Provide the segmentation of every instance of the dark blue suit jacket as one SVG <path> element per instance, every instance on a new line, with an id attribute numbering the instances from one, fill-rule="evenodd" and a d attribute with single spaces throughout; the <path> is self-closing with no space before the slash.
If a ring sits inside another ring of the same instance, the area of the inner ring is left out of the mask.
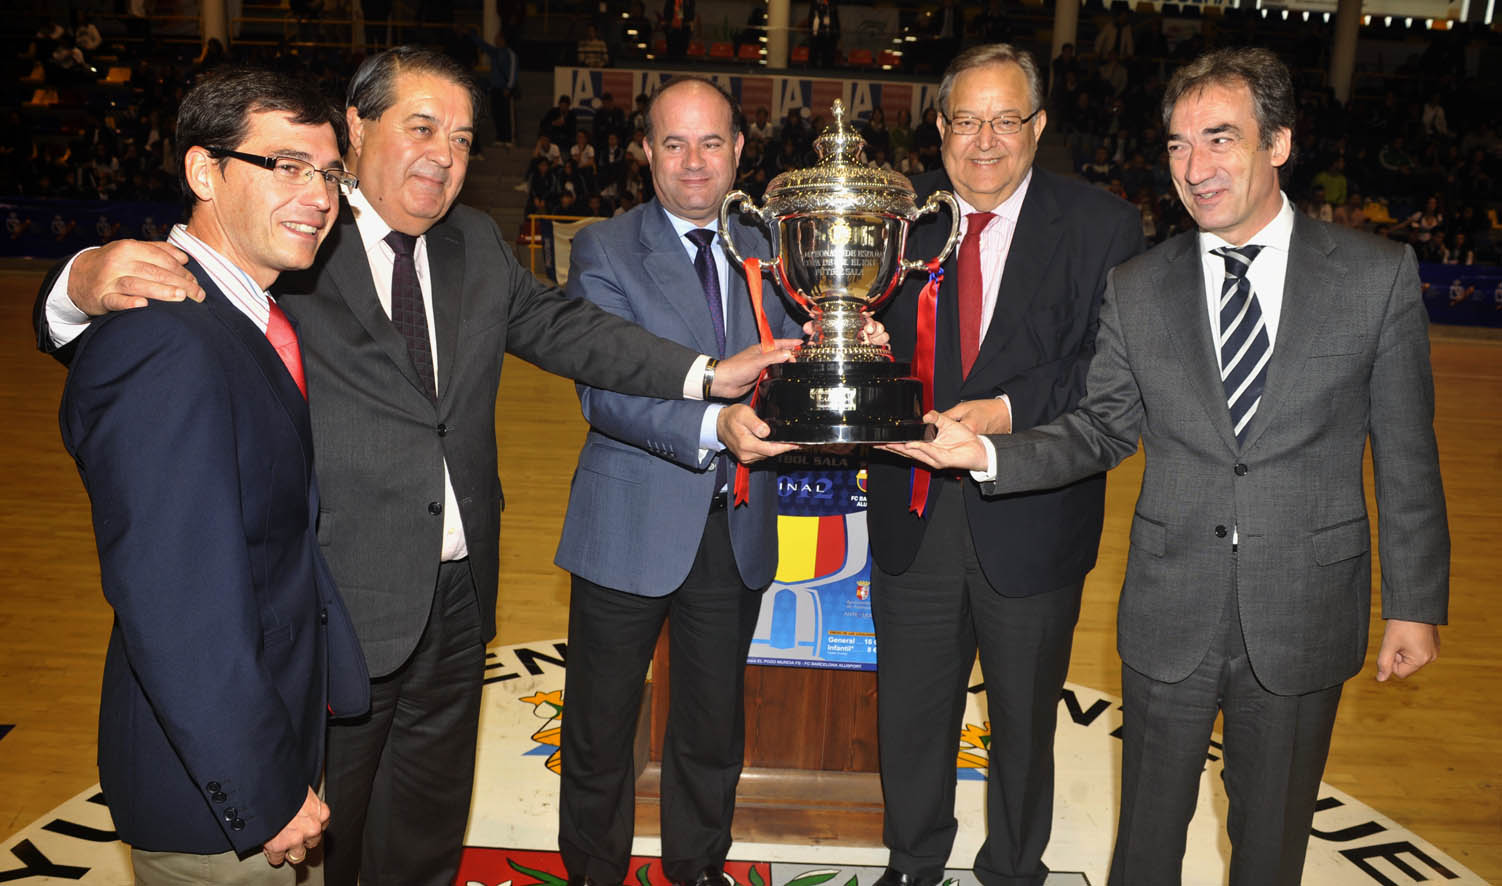
<path id="1" fill-rule="evenodd" d="M 369 706 L 368 676 L 353 629 L 316 542 L 317 496 L 307 404 L 265 336 L 223 296 L 195 263 L 189 265 L 208 293 L 205 303 L 158 304 L 97 319 L 78 342 L 60 409 L 61 432 L 90 495 L 104 594 L 116 612 L 102 687 L 99 735 L 100 783 L 122 840 L 144 850 L 206 853 L 255 851 L 290 821 L 321 774 L 326 716 L 359 714 Z"/>

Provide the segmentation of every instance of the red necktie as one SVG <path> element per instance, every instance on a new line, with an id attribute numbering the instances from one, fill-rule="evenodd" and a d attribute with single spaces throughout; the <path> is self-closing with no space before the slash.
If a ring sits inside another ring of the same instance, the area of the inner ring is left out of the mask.
<path id="1" fill-rule="evenodd" d="M 268 339 L 306 400 L 307 392 L 303 363 L 297 336 L 283 310 L 273 301 L 268 301 L 270 310 L 266 334 Z"/>
<path id="2" fill-rule="evenodd" d="M 988 211 L 967 214 L 967 230 L 959 251 L 957 270 L 959 326 L 962 378 L 968 377 L 979 350 L 983 304 L 983 286 L 980 256 L 980 241 L 982 233 L 994 216 Z"/>

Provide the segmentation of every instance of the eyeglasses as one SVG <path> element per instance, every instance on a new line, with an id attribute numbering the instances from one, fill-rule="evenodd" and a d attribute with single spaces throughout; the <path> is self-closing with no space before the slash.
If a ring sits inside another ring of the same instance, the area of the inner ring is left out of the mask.
<path id="1" fill-rule="evenodd" d="M 964 116 L 957 118 L 950 118 L 947 114 L 943 115 L 950 130 L 957 135 L 968 136 L 977 134 L 985 124 L 989 124 L 993 132 L 999 135 L 1008 135 L 1017 133 L 1021 127 L 1039 114 L 1043 110 L 1041 107 L 1025 117 L 1020 117 L 1013 114 L 1000 116 L 987 120 L 972 116 Z"/>
<path id="2" fill-rule="evenodd" d="M 358 186 L 359 181 L 356 175 L 345 170 L 332 168 L 320 169 L 309 162 L 298 158 L 283 156 L 265 156 L 249 154 L 223 148 L 207 148 L 210 155 L 219 158 L 227 157 L 244 161 L 271 171 L 276 181 L 291 187 L 301 187 L 312 181 L 315 176 L 321 176 L 329 189 L 335 190 L 348 197 Z"/>

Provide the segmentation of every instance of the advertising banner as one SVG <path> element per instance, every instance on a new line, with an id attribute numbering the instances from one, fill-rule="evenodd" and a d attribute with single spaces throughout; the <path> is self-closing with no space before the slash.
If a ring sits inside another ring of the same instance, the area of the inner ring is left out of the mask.
<path id="1" fill-rule="evenodd" d="M 763 595 L 762 607 L 748 663 L 867 670 L 875 670 L 875 638 L 870 605 L 870 562 L 866 520 L 866 472 L 854 458 L 836 455 L 795 453 L 783 456 L 779 484 L 779 564 L 773 583 Z"/>
<path id="2" fill-rule="evenodd" d="M 898 110 L 907 109 L 916 123 L 926 107 L 937 106 L 938 83 L 918 84 L 861 79 L 749 74 L 708 73 L 704 75 L 736 98 L 746 116 L 752 117 L 758 108 L 766 108 L 773 122 L 785 117 L 789 110 L 805 108 L 829 122 L 829 107 L 836 98 L 843 100 L 849 121 L 868 119 L 872 108 L 881 107 L 889 121 L 895 121 Z M 598 97 L 609 91 L 616 107 L 631 109 L 636 95 L 649 94 L 676 76 L 673 71 L 555 67 L 554 94 L 570 96 L 573 107 L 585 115 L 592 115 Z"/>

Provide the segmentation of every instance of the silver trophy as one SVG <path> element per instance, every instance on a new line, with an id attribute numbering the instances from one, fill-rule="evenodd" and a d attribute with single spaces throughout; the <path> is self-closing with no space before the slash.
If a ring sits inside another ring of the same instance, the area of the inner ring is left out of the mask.
<path id="1" fill-rule="evenodd" d="M 758 413 L 771 427 L 773 441 L 803 443 L 875 443 L 922 439 L 922 388 L 906 363 L 894 362 L 888 348 L 862 342 L 863 312 L 873 311 L 891 297 L 907 272 L 927 270 L 928 261 L 903 258 L 909 227 L 919 218 L 948 206 L 951 219 L 949 239 L 934 260 L 943 261 L 958 240 L 960 209 L 950 192 L 934 192 L 920 209 L 910 180 L 897 172 L 869 167 L 862 162 L 863 138 L 845 123 L 843 102 L 836 100 L 831 109 L 835 122 L 814 142 L 819 159 L 814 167 L 786 171 L 773 179 L 766 190 L 765 207 L 757 208 L 750 196 L 739 190 L 728 193 L 721 204 L 719 229 L 726 248 L 737 263 L 743 263 L 729 235 L 730 212 L 741 205 L 771 233 L 773 256 L 762 268 L 772 270 L 779 289 L 812 317 L 816 330 L 797 352 L 797 362 L 773 365 L 758 387 Z"/>

